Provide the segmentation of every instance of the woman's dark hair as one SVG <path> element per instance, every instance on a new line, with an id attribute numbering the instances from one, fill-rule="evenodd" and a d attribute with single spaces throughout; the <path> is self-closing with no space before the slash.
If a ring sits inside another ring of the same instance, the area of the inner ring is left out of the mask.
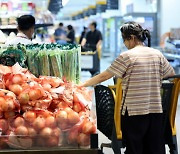
<path id="1" fill-rule="evenodd" d="M 35 26 L 35 18 L 31 15 L 24 15 L 20 16 L 18 19 L 17 17 L 17 21 L 19 29 L 20 30 L 24 31 L 22 30 L 28 30 L 33 27 Z"/>
<path id="2" fill-rule="evenodd" d="M 129 21 L 131 22 L 127 22 L 122 25 L 120 29 L 122 34 L 122 36 L 124 40 L 129 39 L 127 40 L 131 39 L 131 35 L 137 36 L 136 37 L 139 41 L 144 42 L 146 39 L 147 37 L 148 41 L 148 45 L 150 48 L 151 44 L 151 36 L 149 30 L 145 29 L 142 28 L 140 24 L 136 23 L 137 22 Z"/>
<path id="3" fill-rule="evenodd" d="M 73 26 L 72 25 L 68 25 L 67 28 L 69 31 L 73 30 Z"/>

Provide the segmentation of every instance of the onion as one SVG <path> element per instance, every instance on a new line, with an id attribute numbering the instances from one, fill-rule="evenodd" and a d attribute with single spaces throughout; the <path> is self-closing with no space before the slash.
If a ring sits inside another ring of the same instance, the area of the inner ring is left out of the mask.
<path id="1" fill-rule="evenodd" d="M 14 103 L 12 99 L 8 99 L 7 98 L 6 103 L 8 107 L 7 111 L 12 111 L 15 107 Z"/>
<path id="2" fill-rule="evenodd" d="M 56 125 L 56 121 L 54 117 L 52 116 L 50 116 L 46 118 L 45 125 L 48 127 L 55 127 Z"/>
<path id="3" fill-rule="evenodd" d="M 31 138 L 32 135 L 32 137 L 37 135 L 37 133 L 35 129 L 31 127 L 29 127 L 28 130 L 28 134 Z"/>
<path id="4" fill-rule="evenodd" d="M 44 147 L 46 142 L 45 142 L 44 138 L 38 137 L 36 143 L 38 146 Z"/>
<path id="5" fill-rule="evenodd" d="M 36 100 L 37 100 L 42 97 L 42 95 L 40 89 L 34 89 L 33 91 L 33 89 L 29 91 L 29 99 L 33 101 Z"/>
<path id="6" fill-rule="evenodd" d="M 78 112 L 82 111 L 82 105 L 81 107 L 80 103 L 74 103 L 73 108 L 74 111 L 80 113 Z"/>
<path id="7" fill-rule="evenodd" d="M 14 127 L 16 127 L 23 126 L 25 123 L 24 119 L 21 117 L 17 117 L 14 121 Z"/>
<path id="8" fill-rule="evenodd" d="M 4 119 L 0 119 L 0 131 L 2 131 L 3 135 L 8 129 L 8 122 Z"/>
<path id="9" fill-rule="evenodd" d="M 93 122 L 89 121 L 87 121 L 83 124 L 82 128 L 82 132 L 86 134 L 92 134 L 96 133 L 96 127 Z"/>
<path id="10" fill-rule="evenodd" d="M 12 81 L 14 84 L 19 84 L 23 83 L 23 80 L 20 74 L 17 74 L 13 76 Z"/>
<path id="11" fill-rule="evenodd" d="M 51 136 L 53 132 L 51 128 L 47 127 L 46 127 L 42 129 L 40 133 L 40 134 L 42 137 L 46 137 L 46 138 Z"/>
<path id="12" fill-rule="evenodd" d="M 60 111 L 58 111 L 56 115 L 56 119 L 58 123 L 63 123 L 67 121 L 67 116 L 68 118 L 67 113 L 67 112 L 62 110 Z"/>
<path id="13" fill-rule="evenodd" d="M 29 95 L 26 93 L 20 93 L 18 97 L 18 99 L 21 105 L 24 105 L 28 103 L 29 101 Z"/>
<path id="14" fill-rule="evenodd" d="M 19 136 L 23 135 L 24 136 L 28 135 L 28 129 L 24 126 L 20 126 L 15 129 L 15 134 Z"/>
<path id="15" fill-rule="evenodd" d="M 33 124 L 34 128 L 38 130 L 39 130 L 45 127 L 45 119 L 41 117 L 37 117 L 34 121 Z"/>
<path id="16" fill-rule="evenodd" d="M 51 85 L 47 83 L 43 83 L 45 84 L 42 84 L 42 86 L 45 90 L 49 91 L 51 89 Z"/>
<path id="17" fill-rule="evenodd" d="M 26 111 L 23 115 L 24 119 L 27 121 L 32 123 L 36 118 L 36 113 L 32 111 Z"/>
<path id="18" fill-rule="evenodd" d="M 0 97 L 0 110 L 3 111 L 7 111 L 8 110 L 8 106 L 5 99 L 2 97 Z"/>
<path id="19" fill-rule="evenodd" d="M 60 86 L 60 85 L 62 82 L 62 80 L 58 78 L 51 78 L 51 83 L 52 87 L 56 88 L 56 87 Z"/>
<path id="20" fill-rule="evenodd" d="M 7 119 L 15 116 L 15 112 L 13 111 L 6 111 L 8 112 L 4 112 L 4 116 L 6 120 Z"/>
<path id="21" fill-rule="evenodd" d="M 59 140 L 57 137 L 49 137 L 47 140 L 47 144 L 46 145 L 50 147 L 58 146 Z"/>
<path id="22" fill-rule="evenodd" d="M 77 139 L 78 144 L 81 146 L 89 146 L 90 144 L 90 136 L 83 133 L 80 133 Z"/>
<path id="23" fill-rule="evenodd" d="M 75 124 L 79 122 L 80 120 L 79 114 L 77 112 L 71 111 L 73 112 L 69 112 L 68 115 L 68 122 L 72 124 Z"/>
<path id="24" fill-rule="evenodd" d="M 69 131 L 68 138 L 68 143 L 71 144 L 77 144 L 77 139 L 79 134 L 77 130 L 71 130 L 73 131 Z"/>
<path id="25" fill-rule="evenodd" d="M 62 129 L 60 130 L 65 130 L 70 128 L 71 126 L 66 122 L 62 123 L 61 122 L 58 126 Z"/>
<path id="26" fill-rule="evenodd" d="M 23 90 L 21 86 L 18 84 L 13 84 L 9 86 L 9 90 L 13 92 L 14 94 L 19 95 L 22 91 Z"/>
<path id="27" fill-rule="evenodd" d="M 53 129 L 52 136 L 59 137 L 60 137 L 62 132 L 61 131 L 58 127 L 57 127 Z"/>

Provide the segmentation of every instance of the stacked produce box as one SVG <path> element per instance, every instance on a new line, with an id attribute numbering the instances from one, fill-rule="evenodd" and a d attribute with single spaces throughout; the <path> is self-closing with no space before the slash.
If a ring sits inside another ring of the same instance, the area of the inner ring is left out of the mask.
<path id="1" fill-rule="evenodd" d="M 91 110 L 92 104 L 92 92 L 87 89 L 88 88 L 78 86 L 75 82 L 79 82 L 79 66 L 77 66 L 79 59 L 78 55 L 80 51 L 78 46 L 67 46 L 38 45 L 34 46 L 26 46 L 26 53 L 23 57 L 29 61 L 26 63 L 31 71 L 36 71 L 36 73 L 32 73 L 26 68 L 21 67 L 18 63 L 12 66 L 8 66 L 0 65 L 0 141 L 0 149 L 7 149 L 11 148 L 20 149 L 31 149 L 53 147 L 86 147 L 90 145 L 90 134 L 96 133 L 96 120 L 94 115 Z M 61 77 L 50 76 L 55 75 Z"/>

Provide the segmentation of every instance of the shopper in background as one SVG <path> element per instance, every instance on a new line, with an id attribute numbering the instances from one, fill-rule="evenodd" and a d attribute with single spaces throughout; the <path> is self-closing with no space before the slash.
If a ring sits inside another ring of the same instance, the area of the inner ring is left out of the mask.
<path id="1" fill-rule="evenodd" d="M 88 28 L 84 26 L 83 29 L 83 30 L 80 37 L 79 43 L 80 45 L 87 32 Z"/>
<path id="2" fill-rule="evenodd" d="M 54 37 L 55 41 L 60 44 L 65 44 L 66 43 L 65 38 L 66 40 L 66 30 L 65 32 L 63 25 L 64 27 L 63 23 L 59 23 L 59 27 L 55 30 Z"/>
<path id="3" fill-rule="evenodd" d="M 96 29 L 97 25 L 97 23 L 96 22 L 92 22 L 89 26 L 90 30 L 84 37 L 81 43 L 82 49 L 82 50 L 87 51 L 87 50 L 90 51 L 94 51 L 98 49 L 101 45 L 102 41 L 102 35 L 100 31 Z"/>
<path id="4" fill-rule="evenodd" d="M 122 127 L 123 140 L 126 147 L 126 154 L 165 154 L 165 146 L 163 132 L 163 114 L 160 91 L 161 87 L 162 79 L 168 77 L 175 75 L 174 71 L 170 64 L 160 51 L 150 47 L 150 33 L 148 30 L 144 30 L 140 25 L 134 22 L 127 22 L 120 28 L 125 45 L 129 50 L 121 53 L 109 67 L 105 71 L 81 84 L 81 86 L 92 86 L 109 79 L 115 76 L 122 79 L 123 96 L 121 108 L 122 121 L 121 119 Z M 143 42 L 148 38 L 148 47 L 146 47 Z"/>
<path id="5" fill-rule="evenodd" d="M 35 24 L 35 18 L 31 15 L 22 15 L 21 17 L 17 18 L 17 23 L 18 25 L 17 30 L 18 28 L 18 33 L 16 37 L 14 39 L 8 40 L 4 43 L 8 45 L 10 44 L 11 45 L 15 45 L 19 43 L 24 44 L 32 44 L 32 40 L 34 32 Z"/>
<path id="6" fill-rule="evenodd" d="M 68 25 L 67 28 L 67 35 L 66 39 L 67 43 L 69 43 L 74 44 L 75 42 L 75 33 L 74 29 L 72 25 Z"/>

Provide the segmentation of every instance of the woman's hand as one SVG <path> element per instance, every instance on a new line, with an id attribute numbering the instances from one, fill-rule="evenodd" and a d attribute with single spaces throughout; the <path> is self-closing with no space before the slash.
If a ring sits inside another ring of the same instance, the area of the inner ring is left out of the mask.
<path id="1" fill-rule="evenodd" d="M 114 76 L 113 74 L 107 71 L 105 71 L 91 78 L 83 83 L 80 83 L 79 86 L 87 87 L 90 86 L 94 86 L 111 78 Z"/>

